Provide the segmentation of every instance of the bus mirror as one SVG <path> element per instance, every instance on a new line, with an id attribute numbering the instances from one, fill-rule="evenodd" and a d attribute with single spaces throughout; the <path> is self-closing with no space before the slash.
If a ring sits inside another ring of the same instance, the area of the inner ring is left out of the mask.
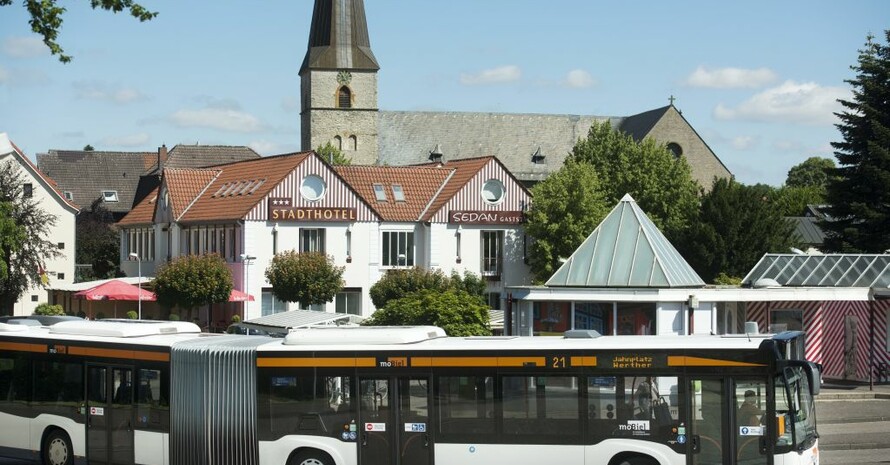
<path id="1" fill-rule="evenodd" d="M 821 389 L 821 367 L 819 364 L 812 362 L 808 362 L 806 369 L 806 371 L 812 394 L 815 396 L 819 394 Z"/>

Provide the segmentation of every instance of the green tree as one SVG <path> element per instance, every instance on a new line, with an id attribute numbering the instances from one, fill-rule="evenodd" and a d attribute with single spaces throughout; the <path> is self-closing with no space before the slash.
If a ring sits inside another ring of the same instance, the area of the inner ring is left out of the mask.
<path id="1" fill-rule="evenodd" d="M 93 146 L 89 144 L 88 144 L 84 146 L 83 151 L 93 151 L 95 150 Z"/>
<path id="2" fill-rule="evenodd" d="M 25 197 L 23 176 L 17 164 L 13 162 L 0 162 L 0 202 L 7 204 L 8 216 L 25 233 L 24 241 L 12 241 L 0 240 L 0 260 L 7 265 L 7 276 L 0 280 L 0 314 L 12 314 L 13 306 L 23 292 L 29 288 L 43 285 L 40 273 L 47 261 L 61 256 L 57 244 L 48 240 L 50 229 L 56 225 L 57 218 L 41 209 L 36 197 Z"/>
<path id="3" fill-rule="evenodd" d="M 676 240 L 694 221 L 699 202 L 700 187 L 692 178 L 690 167 L 684 157 L 676 157 L 663 145 L 650 138 L 637 142 L 628 134 L 614 130 L 608 121 L 592 124 L 586 139 L 580 139 L 568 158 L 593 164 L 605 194 L 605 203 L 610 207 L 616 205 L 625 194 L 630 194 L 669 240 Z"/>
<path id="4" fill-rule="evenodd" d="M 786 185 L 776 190 L 775 203 L 777 208 L 783 216 L 802 216 L 806 210 L 807 205 L 820 205 L 825 203 L 825 188 L 813 185 L 795 186 Z"/>
<path id="5" fill-rule="evenodd" d="M 77 243 L 76 262 L 80 264 L 91 264 L 91 270 L 80 274 L 77 278 L 80 281 L 111 278 L 120 275 L 119 262 L 120 258 L 119 253 L 120 244 L 119 233 L 114 223 L 113 217 L 100 197 L 92 203 L 89 209 L 82 210 L 77 217 L 76 224 L 76 237 Z"/>
<path id="6" fill-rule="evenodd" d="M 207 254 L 203 255 L 189 255 L 176 258 L 159 268 L 154 279 L 155 292 L 160 305 L 170 308 L 177 307 L 187 310 L 191 310 L 197 307 L 222 302 L 227 302 L 233 287 L 231 273 L 224 259 L 216 254 Z"/>
<path id="7" fill-rule="evenodd" d="M 534 186 L 532 190 L 534 201 L 527 213 L 526 232 L 533 239 L 528 250 L 528 258 L 531 269 L 537 281 L 544 282 L 561 266 L 560 260 L 568 258 L 610 211 L 605 199 L 605 194 L 596 171 L 591 164 L 567 159 L 565 165 L 542 182 Z"/>
<path id="8" fill-rule="evenodd" d="M 457 290 L 462 290 L 468 293 L 468 294 L 478 296 L 484 303 L 486 300 L 487 285 L 480 275 L 465 270 L 462 276 L 455 269 L 450 276 L 450 288 Z"/>
<path id="9" fill-rule="evenodd" d="M 409 325 L 429 325 L 441 327 L 450 336 L 490 335 L 488 306 L 481 302 L 478 297 L 461 290 L 449 289 L 443 291 L 431 289 L 423 289 L 387 302 L 386 306 L 377 310 L 364 324 L 376 326 Z"/>
<path id="10" fill-rule="evenodd" d="M 323 159 L 333 165 L 351 165 L 351 158 L 345 156 L 342 151 L 331 143 L 327 142 L 326 144 L 317 148 L 316 153 Z"/>
<path id="11" fill-rule="evenodd" d="M 331 257 L 319 252 L 307 252 L 301 253 L 290 250 L 275 255 L 265 273 L 266 278 L 272 286 L 272 290 L 275 297 L 281 300 L 291 302 L 298 302 L 305 307 L 332 301 L 343 285 L 342 275 L 344 268 L 335 266 Z"/>
<path id="12" fill-rule="evenodd" d="M 771 187 L 764 185 L 746 186 L 733 180 L 721 179 L 715 182 L 713 189 L 702 198 L 699 221 L 692 225 L 683 239 L 674 244 L 682 255 L 706 282 L 713 282 L 720 273 L 730 276 L 744 276 L 766 252 L 786 252 L 798 242 L 794 225 L 785 219 L 773 203 L 775 192 Z"/>
<path id="13" fill-rule="evenodd" d="M 64 308 L 60 305 L 53 305 L 46 303 L 41 303 L 36 307 L 34 311 L 34 315 L 65 315 Z"/>
<path id="14" fill-rule="evenodd" d="M 845 81 L 853 86 L 853 100 L 839 100 L 845 110 L 836 114 L 841 122 L 836 125 L 844 140 L 832 143 L 839 166 L 828 180 L 828 208 L 824 211 L 831 217 L 820 225 L 826 233 L 825 248 L 831 251 L 880 253 L 890 249 L 890 155 L 890 29 L 884 32 L 887 44 L 875 42 L 870 35 L 864 49 L 860 50 L 857 65 L 851 67 L 856 73 L 855 78 Z"/>
<path id="15" fill-rule="evenodd" d="M 17 224 L 12 216 L 13 210 L 13 206 L 11 202 L 0 201 L 0 251 L 10 250 L 14 251 L 20 248 L 27 238 L 25 229 Z M 8 265 L 5 259 L 6 253 L 0 253 L 0 280 L 4 280 L 8 275 Z"/>
<path id="16" fill-rule="evenodd" d="M 793 187 L 803 187 L 812 186 L 824 189 L 826 188 L 830 174 L 835 168 L 835 162 L 829 158 L 811 157 L 803 162 L 792 167 L 788 172 L 785 185 Z"/>
<path id="17" fill-rule="evenodd" d="M 45 43 L 53 55 L 58 55 L 59 60 L 64 63 L 70 62 L 72 57 L 65 54 L 62 48 L 56 41 L 63 22 L 62 16 L 66 12 L 66 8 L 57 5 L 57 0 L 23 0 L 23 5 L 31 16 L 29 23 L 33 32 L 41 35 Z M 150 20 L 157 16 L 158 12 L 151 12 L 132 0 L 90 0 L 90 4 L 93 9 L 101 9 L 117 13 L 127 9 L 130 14 L 141 22 Z M 13 0 L 0 0 L 0 6 L 12 6 Z"/>
<path id="18" fill-rule="evenodd" d="M 415 267 L 408 269 L 393 269 L 388 271 L 370 288 L 369 293 L 372 302 L 377 309 L 384 308 L 388 302 L 405 296 L 412 293 L 427 289 L 442 292 L 451 288 L 451 283 L 448 277 L 440 270 L 430 270 L 425 268 Z"/>

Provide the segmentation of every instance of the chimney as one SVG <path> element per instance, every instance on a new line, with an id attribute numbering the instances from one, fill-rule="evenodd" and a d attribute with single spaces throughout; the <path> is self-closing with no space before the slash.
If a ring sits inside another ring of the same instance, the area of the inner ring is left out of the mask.
<path id="1" fill-rule="evenodd" d="M 443 154 L 440 147 L 440 144 L 437 144 L 433 150 L 429 152 L 429 160 L 435 162 L 441 162 L 443 157 Z"/>
<path id="2" fill-rule="evenodd" d="M 164 144 L 158 148 L 157 167 L 159 174 L 163 169 L 163 164 L 167 161 L 168 155 L 167 149 L 165 144 Z"/>

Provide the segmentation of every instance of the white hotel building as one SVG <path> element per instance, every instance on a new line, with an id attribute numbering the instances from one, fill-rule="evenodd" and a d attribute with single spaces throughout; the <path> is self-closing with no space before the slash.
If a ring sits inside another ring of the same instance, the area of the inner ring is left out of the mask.
<path id="1" fill-rule="evenodd" d="M 374 311 L 368 289 L 390 269 L 417 267 L 442 270 L 446 274 L 469 271 L 486 278 L 490 302 L 494 308 L 502 308 L 505 287 L 529 284 L 532 277 L 524 259 L 526 241 L 521 221 L 531 199 L 530 194 L 494 156 L 407 167 L 365 166 L 331 166 L 311 151 L 226 164 L 204 169 L 165 169 L 160 186 L 120 221 L 122 269 L 130 276 L 137 276 L 137 261 L 127 260 L 132 252 L 140 256 L 142 276 L 153 276 L 158 266 L 175 257 L 188 254 L 218 253 L 225 258 L 233 274 L 233 287 L 256 297 L 256 301 L 226 305 L 222 314 L 214 313 L 211 319 L 226 319 L 239 312 L 245 320 L 298 308 L 299 304 L 277 301 L 264 274 L 274 255 L 285 250 L 322 251 L 333 257 L 334 265 L 344 267 L 344 287 L 334 300 L 314 309 L 368 316 Z"/>

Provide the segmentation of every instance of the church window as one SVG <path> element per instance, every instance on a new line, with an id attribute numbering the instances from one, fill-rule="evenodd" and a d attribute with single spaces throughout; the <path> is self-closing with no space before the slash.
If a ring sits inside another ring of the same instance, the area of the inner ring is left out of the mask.
<path id="1" fill-rule="evenodd" d="M 338 108 L 351 108 L 352 104 L 352 95 L 349 87 L 345 86 L 341 86 L 338 92 Z"/>
<path id="2" fill-rule="evenodd" d="M 666 147 L 670 151 L 671 151 L 675 158 L 679 158 L 683 153 L 682 147 L 678 144 L 674 142 L 669 142 Z"/>
<path id="3" fill-rule="evenodd" d="M 354 151 L 357 150 L 357 138 L 354 134 L 348 137 L 347 151 L 348 150 Z"/>
<path id="4" fill-rule="evenodd" d="M 335 136 L 334 139 L 333 145 L 339 150 L 341 150 L 343 149 L 342 138 L 339 136 Z"/>

